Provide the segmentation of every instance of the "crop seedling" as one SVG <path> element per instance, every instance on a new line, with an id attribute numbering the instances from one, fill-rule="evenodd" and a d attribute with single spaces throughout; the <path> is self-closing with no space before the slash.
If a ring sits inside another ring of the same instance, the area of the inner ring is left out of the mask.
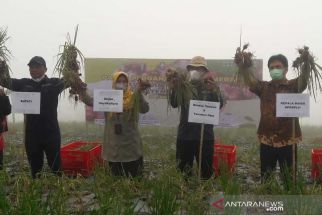
<path id="1" fill-rule="evenodd" d="M 78 94 L 85 97 L 86 91 L 86 85 L 80 78 L 81 75 L 80 70 L 80 62 L 82 65 L 84 61 L 84 57 L 82 53 L 76 46 L 76 42 L 78 30 L 78 25 L 75 31 L 74 40 L 72 41 L 69 34 L 67 34 L 67 40 L 64 45 L 61 46 L 62 50 L 58 55 L 58 60 L 54 69 L 54 73 L 58 73 L 59 77 L 63 77 L 65 82 L 65 86 L 70 87 L 70 95 L 74 97 L 76 103 L 79 98 Z M 80 60 L 78 62 L 78 57 Z"/>
<path id="2" fill-rule="evenodd" d="M 8 64 L 7 63 L 9 60 L 11 53 L 8 48 L 7 49 L 6 43 L 9 38 L 7 35 L 7 29 L 0 28 L 0 79 L 2 82 L 3 86 L 9 86 L 10 84 L 10 68 Z"/>
<path id="3" fill-rule="evenodd" d="M 298 49 L 299 57 L 296 58 L 293 62 L 293 68 L 297 71 L 299 75 L 303 74 L 308 76 L 307 84 L 309 93 L 314 96 L 315 100 L 318 92 L 322 92 L 322 87 L 321 83 L 322 77 L 321 71 L 322 73 L 322 67 L 315 62 L 315 57 L 309 51 L 309 47 L 305 46 L 302 48 Z"/>
<path id="4" fill-rule="evenodd" d="M 168 105 L 170 105 L 171 101 L 173 95 L 174 97 L 174 101 L 178 106 L 179 109 L 184 107 L 185 109 L 189 104 L 190 100 L 194 98 L 197 94 L 196 90 L 193 85 L 189 82 L 187 72 L 179 68 L 175 69 L 169 69 L 166 74 L 166 79 L 168 86 Z"/>

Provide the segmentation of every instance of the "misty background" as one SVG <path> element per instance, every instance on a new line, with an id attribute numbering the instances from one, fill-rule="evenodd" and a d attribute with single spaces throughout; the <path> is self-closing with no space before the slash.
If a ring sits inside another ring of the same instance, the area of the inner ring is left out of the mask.
<path id="1" fill-rule="evenodd" d="M 224 1 L 206 0 L 179 0 L 175 1 L 165 0 L 160 1 L 150 0 L 57 0 L 30 0 L 26 1 L 10 0 L 1 0 L 0 27 L 7 27 L 10 38 L 7 44 L 13 55 L 10 61 L 13 77 L 17 78 L 30 77 L 27 64 L 31 57 L 39 55 L 45 58 L 48 67 L 47 76 L 53 77 L 52 72 L 56 62 L 59 48 L 66 40 L 67 33 L 74 34 L 75 26 L 79 23 L 77 46 L 83 53 L 86 58 L 167 58 L 172 59 L 191 58 L 197 55 L 203 56 L 207 59 L 232 59 L 236 48 L 239 44 L 240 32 L 242 28 L 242 43 L 250 42 L 250 49 L 258 59 L 263 59 L 264 63 L 263 74 L 263 80 L 270 80 L 266 64 L 269 57 L 274 54 L 282 53 L 288 57 L 290 66 L 298 55 L 296 48 L 307 45 L 317 58 L 319 64 L 322 64 L 322 32 L 321 25 L 322 15 L 321 10 L 322 2 L 317 0 L 297 1 L 299 0 L 267 1 L 250 0 L 238 1 L 228 0 Z M 73 100 L 68 101 L 68 92 L 61 96 L 58 112 L 60 121 L 85 121 L 85 111 L 82 102 L 75 106 Z M 311 98 L 311 117 L 301 119 L 301 124 L 322 125 L 321 102 L 322 98 L 320 94 L 316 102 Z M 289 67 L 288 78 L 295 78 L 295 72 Z M 15 114 L 18 121 L 22 119 L 22 114 Z"/>

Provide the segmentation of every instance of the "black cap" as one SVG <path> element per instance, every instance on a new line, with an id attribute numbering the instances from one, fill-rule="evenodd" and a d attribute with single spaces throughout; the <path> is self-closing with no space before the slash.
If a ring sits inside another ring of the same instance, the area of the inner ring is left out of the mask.
<path id="1" fill-rule="evenodd" d="M 27 65 L 30 66 L 34 64 L 41 65 L 45 66 L 46 68 L 46 63 L 44 59 L 42 57 L 38 56 L 35 56 L 32 58 L 31 59 Z"/>

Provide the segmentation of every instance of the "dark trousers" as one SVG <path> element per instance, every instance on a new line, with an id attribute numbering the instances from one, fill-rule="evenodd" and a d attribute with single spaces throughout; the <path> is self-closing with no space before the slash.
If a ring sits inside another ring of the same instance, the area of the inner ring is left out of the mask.
<path id="1" fill-rule="evenodd" d="M 278 148 L 263 144 L 260 144 L 260 150 L 261 172 L 261 181 L 263 182 L 266 180 L 270 173 L 276 170 L 277 161 L 278 161 L 282 175 L 283 180 L 284 178 L 290 176 L 292 172 L 293 155 L 292 150 L 292 145 L 290 145 Z M 295 145 L 295 165 L 297 162 L 297 145 Z M 296 167 L 295 170 L 296 172 Z"/>
<path id="2" fill-rule="evenodd" d="M 192 172 L 193 162 L 195 158 L 199 166 L 199 159 L 200 141 L 196 140 L 195 141 L 189 140 L 183 140 L 177 139 L 176 147 L 176 151 L 177 167 L 180 171 L 184 173 L 188 176 L 192 176 Z M 201 166 L 201 175 L 202 179 L 209 179 L 213 174 L 213 169 L 212 165 L 214 148 L 213 149 L 214 141 L 215 140 L 205 140 L 203 143 L 202 153 Z"/>
<path id="3" fill-rule="evenodd" d="M 53 173 L 60 175 L 61 165 L 61 161 L 60 150 L 61 142 L 60 135 L 57 135 L 57 137 L 49 139 L 31 138 L 26 138 L 26 142 L 25 145 L 27 157 L 31 168 L 31 173 L 33 178 L 36 178 L 41 171 L 43 167 L 44 159 L 44 152 L 46 155 L 48 164 Z"/>
<path id="4" fill-rule="evenodd" d="M 3 168 L 3 151 L 1 148 L 0 153 L 0 170 L 4 169 Z"/>
<path id="5" fill-rule="evenodd" d="M 143 157 L 138 158 L 140 159 L 134 161 L 128 162 L 109 162 L 109 167 L 111 171 L 111 173 L 115 176 L 120 176 L 133 177 L 142 176 L 143 172 Z"/>

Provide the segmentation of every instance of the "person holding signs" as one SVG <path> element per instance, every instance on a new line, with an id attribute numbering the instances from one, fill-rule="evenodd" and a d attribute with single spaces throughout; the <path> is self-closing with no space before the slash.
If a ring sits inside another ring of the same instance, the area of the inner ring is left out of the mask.
<path id="1" fill-rule="evenodd" d="M 198 163 L 201 132 L 201 124 L 188 122 L 189 108 L 189 104 L 190 100 L 200 100 L 216 102 L 220 102 L 220 109 L 223 105 L 223 99 L 219 88 L 213 79 L 209 70 L 208 70 L 205 58 L 197 56 L 192 59 L 190 64 L 187 67 L 188 73 L 185 71 L 178 72 L 170 69 L 167 74 L 167 79 L 170 90 L 170 103 L 173 108 L 180 108 L 181 110 L 179 127 L 178 128 L 176 146 L 176 152 L 177 166 L 179 170 L 189 176 L 192 174 L 192 168 L 194 159 L 195 157 Z M 202 154 L 201 161 L 201 179 L 209 179 L 213 174 L 212 162 L 213 156 L 214 134 L 213 125 L 209 124 L 204 125 Z"/>
<path id="2" fill-rule="evenodd" d="M 139 79 L 136 91 L 134 93 L 130 88 L 128 75 L 122 71 L 118 71 L 113 74 L 112 81 L 113 81 L 112 88 L 115 90 L 123 90 L 123 112 L 119 113 L 105 112 L 105 122 L 102 157 L 107 161 L 112 174 L 116 176 L 121 176 L 134 177 L 142 175 L 143 165 L 143 152 L 142 143 L 138 127 L 138 113 L 147 113 L 149 110 L 149 105 L 143 97 L 142 92 L 150 86 Z M 93 98 L 88 95 L 79 98 L 88 106 L 93 106 Z"/>
<path id="3" fill-rule="evenodd" d="M 282 178 L 286 179 L 286 176 L 290 175 L 290 170 L 292 170 L 292 162 L 293 158 L 292 154 L 292 145 L 295 144 L 295 161 L 296 159 L 297 150 L 296 146 L 301 140 L 302 136 L 298 118 L 292 118 L 276 117 L 276 94 L 281 93 L 302 93 L 307 87 L 308 73 L 301 73 L 298 78 L 289 80 L 285 77 L 288 71 L 288 60 L 284 55 L 278 54 L 270 57 L 267 64 L 272 81 L 260 81 L 255 78 L 251 72 L 251 65 L 247 68 L 248 72 L 243 73 L 243 78 L 248 86 L 250 91 L 257 95 L 260 99 L 260 107 L 261 115 L 257 133 L 260 144 L 261 181 L 264 182 L 268 177 L 270 173 L 276 169 L 277 160 L 281 169 Z M 295 120 L 295 130 L 293 131 L 292 120 Z"/>
<path id="4" fill-rule="evenodd" d="M 32 178 L 36 178 L 38 174 L 42 169 L 43 165 L 44 153 L 45 152 L 49 166 L 54 173 L 60 174 L 61 162 L 60 152 L 61 138 L 59 126 L 57 118 L 57 114 L 58 96 L 65 88 L 64 80 L 57 78 L 47 78 L 46 73 L 47 69 L 45 60 L 39 56 L 35 56 L 28 63 L 31 78 L 26 78 L 20 79 L 10 78 L 9 81 L 0 80 L 1 85 L 13 91 L 22 92 L 39 92 L 41 96 L 40 110 L 40 114 L 25 114 L 25 144 L 26 152 L 31 169 Z"/>
<path id="5" fill-rule="evenodd" d="M 3 161 L 4 143 L 5 145 L 4 138 L 4 132 L 8 131 L 7 122 L 6 116 L 10 114 L 11 112 L 11 107 L 10 102 L 8 96 L 6 96 L 3 89 L 0 89 L 0 170 L 4 169 L 3 168 Z"/>

